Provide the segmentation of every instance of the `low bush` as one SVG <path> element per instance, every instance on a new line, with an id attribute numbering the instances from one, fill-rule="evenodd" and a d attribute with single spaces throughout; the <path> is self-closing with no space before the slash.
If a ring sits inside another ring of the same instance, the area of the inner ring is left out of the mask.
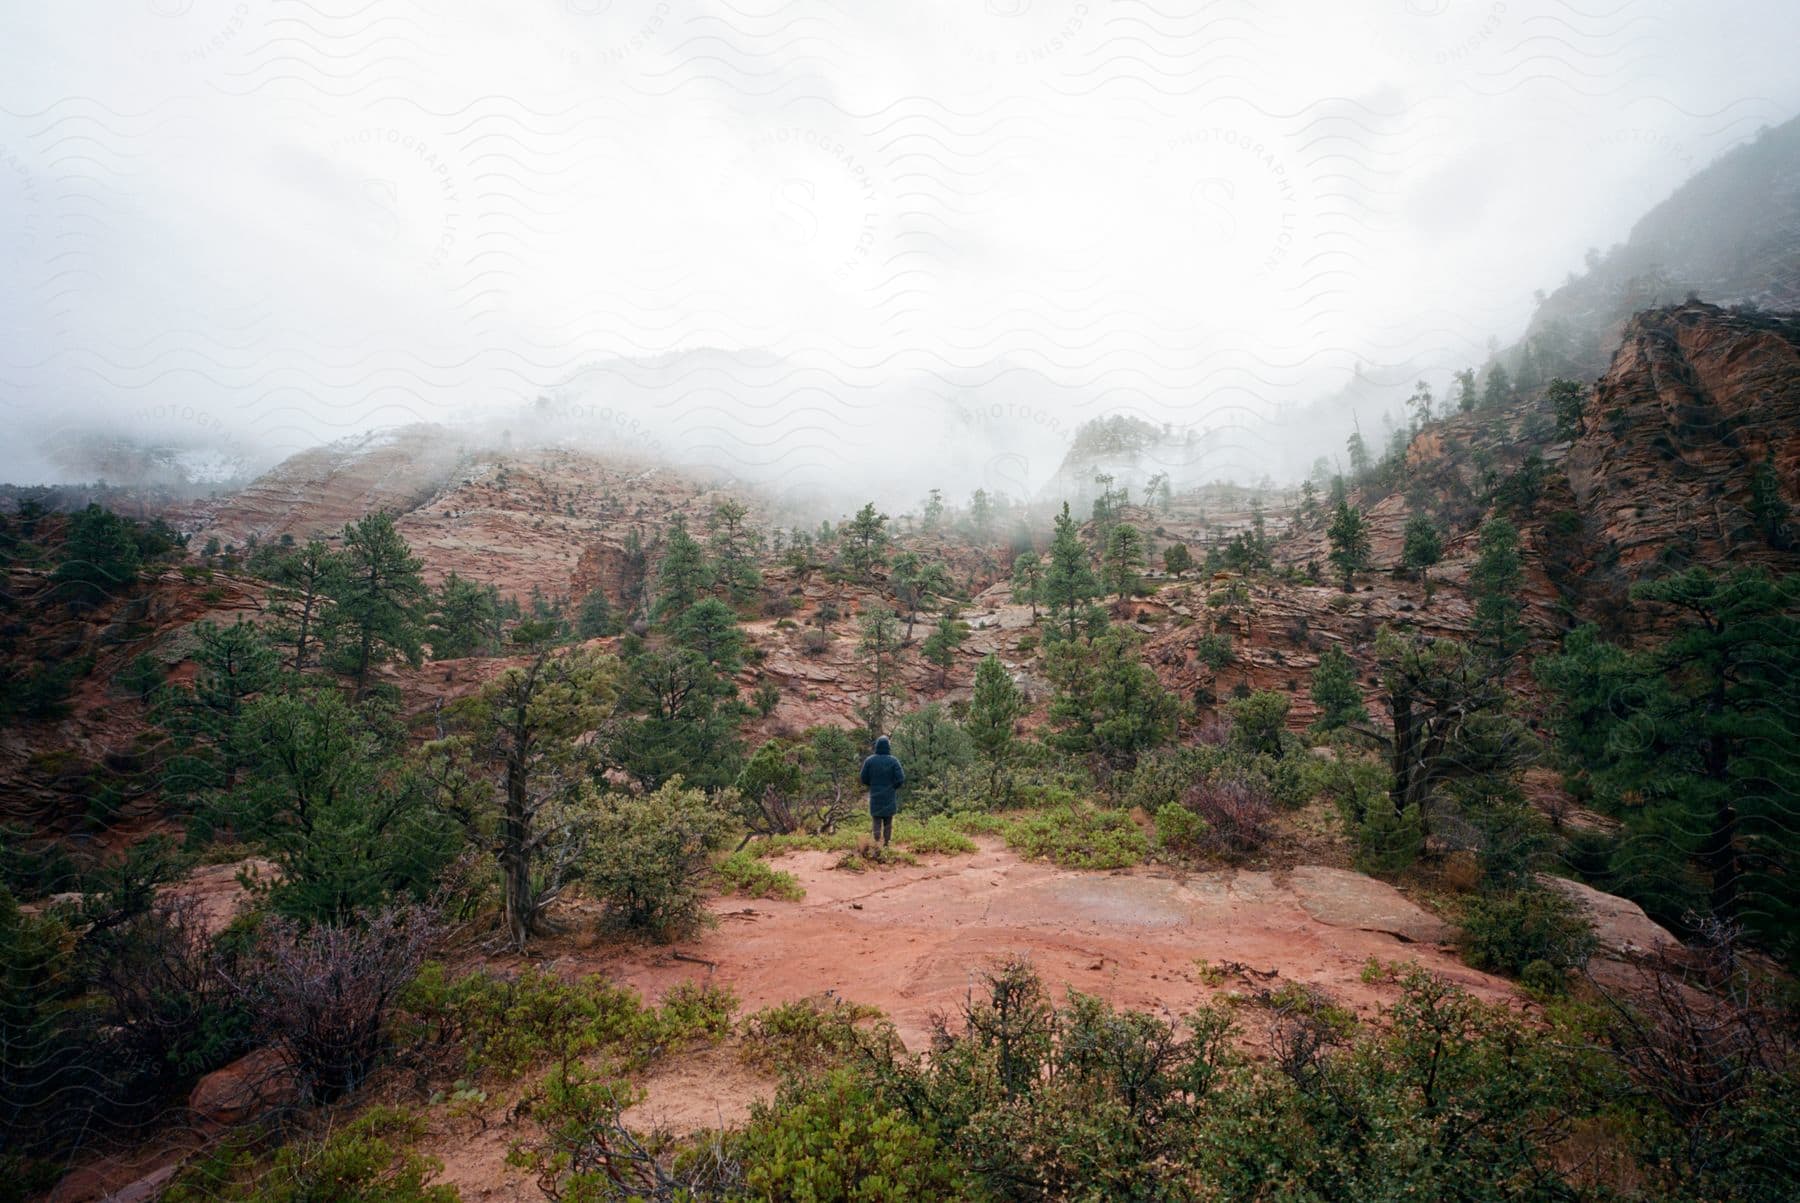
<path id="1" fill-rule="evenodd" d="M 902 842 L 915 854 L 928 855 L 952 855 L 971 854 L 977 851 L 977 845 L 959 828 L 955 821 L 943 816 L 933 816 L 921 823 L 902 816 L 896 820 L 894 838 Z"/>
<path id="2" fill-rule="evenodd" d="M 1241 857 L 1259 851 L 1272 833 L 1274 802 L 1264 783 L 1251 776 L 1223 775 L 1194 783 L 1183 796 L 1180 806 L 1204 823 L 1203 844 L 1209 850 L 1227 858 Z"/>
<path id="3" fill-rule="evenodd" d="M 719 863 L 717 869 L 723 892 L 740 894 L 752 898 L 777 898 L 795 902 L 805 897 L 805 891 L 792 873 L 772 868 L 745 849 L 735 853 Z"/>
<path id="4" fill-rule="evenodd" d="M 752 1066 L 785 1074 L 816 1070 L 846 1063 L 865 1042 L 876 1048 L 885 1048 L 897 1038 L 877 1008 L 851 1003 L 837 997 L 814 996 L 760 1010 L 746 1018 L 739 1027 L 741 1057 Z M 867 1023 L 867 1033 L 860 1029 Z"/>
<path id="5" fill-rule="evenodd" d="M 1205 850 L 1209 830 L 1205 820 L 1177 803 L 1170 802 L 1165 804 L 1155 812 L 1155 819 L 1158 847 L 1179 855 L 1192 855 Z"/>
<path id="6" fill-rule="evenodd" d="M 1109 869 L 1128 867 L 1142 861 L 1148 851 L 1148 839 L 1127 812 L 1099 808 L 1089 804 L 1075 804 L 1011 816 L 1000 829 L 1008 845 L 1026 858 L 1047 860 L 1070 868 Z"/>
<path id="7" fill-rule="evenodd" d="M 296 1073 L 303 1096 L 327 1102 L 354 1090 L 388 1049 L 391 1013 L 400 995 L 415 978 L 438 931 L 435 914 L 422 908 L 391 908 L 343 926 L 319 924 L 303 929 L 283 917 L 270 917 L 263 922 L 253 955 L 228 980 L 253 1017 L 258 1035 L 283 1052 Z"/>
<path id="8" fill-rule="evenodd" d="M 179 1173 L 162 1197 L 165 1203 L 319 1203 L 326 1200 L 355 1200 L 359 1203 L 458 1203 L 460 1196 L 454 1186 L 431 1183 L 443 1167 L 436 1159 L 423 1156 L 408 1147 L 426 1134 L 423 1118 L 406 1110 L 379 1106 L 370 1108 L 338 1130 L 318 1140 L 301 1140 L 280 1149 L 270 1164 L 257 1156 L 246 1140 L 229 1140 Z"/>
<path id="9" fill-rule="evenodd" d="M 664 941 L 678 938 L 694 930 L 704 920 L 704 885 L 710 875 L 711 857 L 729 838 L 730 818 L 701 791 L 686 789 L 677 777 L 653 793 L 642 796 L 609 795 L 601 799 L 591 826 L 582 866 L 583 877 L 594 895 L 607 905 L 611 918 L 620 925 Z"/>
<path id="10" fill-rule="evenodd" d="M 1559 975 L 1585 964 L 1596 944 L 1591 925 L 1569 898 L 1552 889 L 1532 888 L 1509 893 L 1473 897 L 1465 902 L 1462 917 L 1462 935 L 1465 959 L 1473 968 L 1519 976 L 1538 961 Z M 1542 988 L 1549 980 L 1544 968 L 1534 970 L 1534 988 Z"/>

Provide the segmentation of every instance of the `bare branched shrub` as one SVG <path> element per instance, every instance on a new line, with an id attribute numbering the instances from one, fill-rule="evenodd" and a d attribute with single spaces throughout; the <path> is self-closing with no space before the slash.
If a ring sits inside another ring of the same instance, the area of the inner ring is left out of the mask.
<path id="1" fill-rule="evenodd" d="M 387 1045 L 387 1022 L 395 997 L 414 979 L 439 929 L 436 911 L 420 907 L 391 907 L 344 926 L 317 924 L 307 929 L 279 916 L 265 921 L 256 950 L 246 965 L 227 979 L 251 1009 L 259 1035 L 284 1054 L 299 1079 L 302 1095 L 322 1102 L 354 1090 L 378 1062 Z"/>
<path id="2" fill-rule="evenodd" d="M 1732 1161 L 1763 1143 L 1744 1130 L 1749 1116 L 1767 1112 L 1771 1085 L 1789 1081 L 1798 1063 L 1795 1032 L 1774 998 L 1766 977 L 1742 951 L 1741 927 L 1717 919 L 1688 917 L 1701 936 L 1698 947 L 1639 961 L 1635 983 L 1622 990 L 1588 977 L 1608 1010 L 1604 1045 L 1625 1071 L 1636 1093 L 1656 1104 L 1673 1131 L 1672 1147 L 1662 1152 L 1680 1178 L 1694 1184 L 1725 1172 Z M 1767 1145 L 1778 1152 L 1779 1141 Z"/>
<path id="3" fill-rule="evenodd" d="M 140 1074 L 161 1086 L 173 1086 L 222 1064 L 244 1050 L 247 1024 L 225 976 L 233 966 L 228 955 L 216 951 L 197 903 L 191 898 L 161 900 L 114 934 L 108 956 L 95 963 L 93 986 L 108 1002 L 107 1022 L 119 1045 Z"/>
<path id="4" fill-rule="evenodd" d="M 1257 851 L 1269 837 L 1275 803 L 1268 792 L 1256 783 L 1239 777 L 1227 777 L 1198 781 L 1184 793 L 1182 805 L 1205 820 L 1208 828 L 1203 838 L 1222 854 L 1234 856 Z"/>

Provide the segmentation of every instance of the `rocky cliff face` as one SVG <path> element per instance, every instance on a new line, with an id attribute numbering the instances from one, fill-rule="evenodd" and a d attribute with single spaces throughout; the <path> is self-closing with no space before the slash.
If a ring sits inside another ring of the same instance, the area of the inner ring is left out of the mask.
<path id="1" fill-rule="evenodd" d="M 1691 563 L 1793 562 L 1793 555 L 1759 529 L 1752 503 L 1752 481 L 1758 465 L 1768 460 L 1786 505 L 1800 503 L 1800 318 L 1725 310 L 1706 303 L 1638 313 L 1629 324 L 1609 369 L 1592 390 L 1583 408 L 1581 432 L 1561 462 L 1594 566 L 1592 585 L 1619 584 Z"/>

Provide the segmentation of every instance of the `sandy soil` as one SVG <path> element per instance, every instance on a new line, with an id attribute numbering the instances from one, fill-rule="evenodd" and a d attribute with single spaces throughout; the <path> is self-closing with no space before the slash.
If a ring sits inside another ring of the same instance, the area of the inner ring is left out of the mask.
<path id="1" fill-rule="evenodd" d="M 991 839 L 974 855 L 923 858 L 923 864 L 851 873 L 831 868 L 835 854 L 799 852 L 775 863 L 797 875 L 808 893 L 802 901 L 718 899 L 715 928 L 672 948 L 570 948 L 555 959 L 559 972 L 603 972 L 654 997 L 680 981 L 711 979 L 732 989 L 748 1010 L 827 991 L 886 1011 L 911 1049 L 926 1046 L 934 1014 L 953 1014 L 985 969 L 1010 956 L 1028 957 L 1054 989 L 1070 986 L 1130 1007 L 1183 1011 L 1223 990 L 1265 986 L 1278 977 L 1319 987 L 1365 1015 L 1394 998 L 1397 987 L 1359 978 L 1367 960 L 1415 961 L 1489 999 L 1516 997 L 1509 983 L 1463 966 L 1446 943 L 1449 929 L 1389 885 L 1343 870 L 1308 865 L 1276 872 L 1222 870 L 1184 874 L 1156 866 L 1111 873 L 1069 870 L 1022 860 Z M 1200 961 L 1255 970 L 1208 985 Z"/>

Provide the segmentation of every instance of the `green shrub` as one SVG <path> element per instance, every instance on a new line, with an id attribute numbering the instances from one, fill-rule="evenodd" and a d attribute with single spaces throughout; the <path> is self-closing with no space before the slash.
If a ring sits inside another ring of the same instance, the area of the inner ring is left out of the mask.
<path id="1" fill-rule="evenodd" d="M 320 1141 L 306 1140 L 281 1148 L 270 1165 L 263 1166 L 244 1143 L 227 1141 L 220 1150 L 182 1171 L 162 1197 L 166 1203 L 329 1203 L 340 1200 L 361 1203 L 458 1203 L 460 1196 L 454 1186 L 430 1184 L 443 1167 L 436 1159 L 424 1157 L 407 1147 L 426 1133 L 422 1118 L 403 1109 L 375 1106 Z"/>
<path id="2" fill-rule="evenodd" d="M 741 1056 L 750 1065 L 786 1074 L 820 1069 L 845 1063 L 866 1039 L 879 1048 L 896 1039 L 891 1025 L 882 1020 L 865 1036 L 858 1025 L 881 1018 L 881 1012 L 873 1007 L 851 1003 L 839 998 L 814 996 L 760 1010 L 745 1019 L 740 1026 Z"/>
<path id="3" fill-rule="evenodd" d="M 685 789 L 679 776 L 651 794 L 640 796 L 609 795 L 599 801 L 583 863 L 583 876 L 595 896 L 605 902 L 614 921 L 666 942 L 693 931 L 704 919 L 704 884 L 710 872 L 710 857 L 727 839 L 731 821 L 718 805 L 698 790 Z"/>
<path id="4" fill-rule="evenodd" d="M 1170 801 L 1155 812 L 1156 835 L 1158 847 L 1182 855 L 1191 855 L 1203 851 L 1208 830 L 1205 820 L 1178 804 Z"/>
<path id="5" fill-rule="evenodd" d="M 1511 893 L 1472 897 L 1463 905 L 1462 928 L 1465 960 L 1474 968 L 1519 976 L 1534 962 L 1541 962 L 1551 971 L 1560 974 L 1585 963 L 1596 944 L 1591 925 L 1566 895 L 1550 889 L 1533 888 Z M 1540 969 L 1534 975 L 1544 981 L 1545 970 Z"/>
<path id="6" fill-rule="evenodd" d="M 1148 851 L 1148 840 L 1127 812 L 1102 809 L 1089 804 L 1074 804 L 1018 815 L 1005 822 L 1001 833 L 1009 846 L 1026 858 L 1048 860 L 1067 867 L 1089 869 L 1108 869 L 1128 867 L 1142 861 Z"/>
<path id="7" fill-rule="evenodd" d="M 1357 845 L 1353 862 L 1358 871 L 1375 876 L 1394 876 L 1409 868 L 1417 859 L 1423 848 L 1423 828 L 1417 805 L 1409 806 L 1403 814 L 1397 814 L 1385 798 L 1367 810 L 1362 821 L 1352 830 Z"/>
<path id="8" fill-rule="evenodd" d="M 440 963 L 427 964 L 402 999 L 402 1006 L 410 1015 L 413 1038 L 419 1045 L 461 1048 L 467 1074 L 514 1078 L 536 1065 L 552 1059 L 569 1059 L 604 1048 L 628 1050 L 620 1059 L 631 1063 L 634 1050 L 649 1042 L 656 1033 L 655 1021 L 636 994 L 594 975 L 569 983 L 548 972 L 528 967 L 512 979 L 479 970 L 452 980 Z"/>
<path id="9" fill-rule="evenodd" d="M 933 816 L 920 824 L 902 817 L 896 821 L 895 839 L 903 841 L 914 854 L 933 855 L 948 855 L 971 854 L 978 850 L 977 845 L 950 820 L 942 816 Z"/>
<path id="10" fill-rule="evenodd" d="M 735 853 L 719 863 L 717 869 L 724 893 L 734 893 L 753 898 L 777 898 L 790 901 L 797 901 L 805 897 L 805 890 L 792 873 L 771 868 L 746 849 Z"/>
<path id="11" fill-rule="evenodd" d="M 846 1070 L 834 1070 L 816 1079 L 785 1087 L 772 1105 L 757 1104 L 746 1130 L 732 1142 L 732 1151 L 744 1167 L 744 1185 L 752 1197 L 773 1203 L 836 1200 L 882 1203 L 967 1197 L 959 1167 L 931 1135 L 898 1107 L 884 1104 L 870 1085 Z"/>

